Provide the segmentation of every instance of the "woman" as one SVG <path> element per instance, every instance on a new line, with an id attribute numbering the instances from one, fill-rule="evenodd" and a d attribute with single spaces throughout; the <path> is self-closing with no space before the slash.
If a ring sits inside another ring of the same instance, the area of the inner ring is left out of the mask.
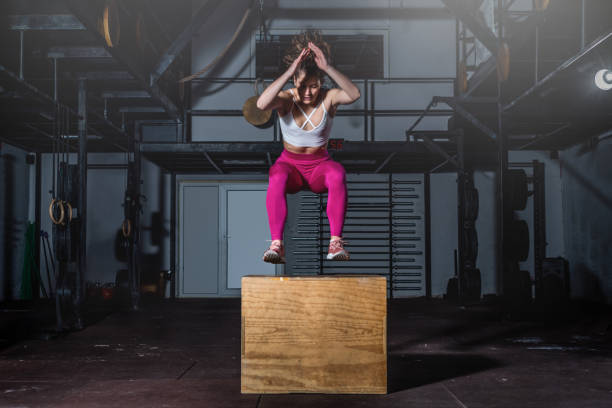
<path id="1" fill-rule="evenodd" d="M 266 204 L 272 239 L 269 249 L 263 254 L 263 261 L 273 263 L 284 263 L 283 229 L 287 214 L 286 193 L 295 193 L 306 187 L 316 193 L 328 192 L 327 212 L 331 235 L 327 260 L 349 260 L 349 254 L 344 247 L 342 236 L 347 196 L 344 167 L 329 157 L 327 147 L 332 124 L 338 105 L 354 103 L 360 96 L 360 90 L 345 76 L 328 64 L 329 45 L 322 40 L 319 32 L 307 31 L 293 38 L 291 50 L 285 58 L 289 68 L 267 88 L 258 99 L 257 106 L 261 110 L 277 109 L 283 137 L 284 150 L 270 170 Z M 340 87 L 329 89 L 321 88 L 326 74 Z M 290 79 L 295 87 L 288 90 L 282 89 Z"/>

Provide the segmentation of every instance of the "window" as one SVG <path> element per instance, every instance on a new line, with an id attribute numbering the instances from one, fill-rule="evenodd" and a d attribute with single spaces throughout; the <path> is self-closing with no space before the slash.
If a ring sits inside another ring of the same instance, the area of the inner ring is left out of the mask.
<path id="1" fill-rule="evenodd" d="M 331 45 L 332 65 L 351 79 L 370 78 L 384 78 L 383 47 L 384 40 L 383 35 L 371 35 L 359 34 L 357 35 L 325 35 L 324 39 Z M 292 35 L 273 35 L 265 41 L 258 38 L 256 42 L 256 76 L 265 79 L 272 79 L 278 77 L 286 67 L 282 60 L 286 50 L 290 47 Z"/>

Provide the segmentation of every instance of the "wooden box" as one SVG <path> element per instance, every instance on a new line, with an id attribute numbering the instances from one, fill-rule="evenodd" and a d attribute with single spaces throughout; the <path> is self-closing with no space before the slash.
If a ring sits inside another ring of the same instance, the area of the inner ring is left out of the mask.
<path id="1" fill-rule="evenodd" d="M 382 276 L 367 276 L 344 275 L 338 276 L 286 277 L 262 276 L 246 276 L 242 278 L 241 393 L 330 393 L 383 394 L 387 392 L 387 287 L 386 278 Z"/>

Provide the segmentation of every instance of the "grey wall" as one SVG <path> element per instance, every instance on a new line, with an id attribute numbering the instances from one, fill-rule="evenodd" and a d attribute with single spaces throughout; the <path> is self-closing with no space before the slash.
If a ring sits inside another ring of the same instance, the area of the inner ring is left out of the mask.
<path id="1" fill-rule="evenodd" d="M 612 140 L 602 141 L 593 151 L 584 150 L 582 146 L 577 146 L 561 153 L 561 166 L 563 197 L 563 219 L 565 226 L 565 253 L 570 263 L 571 293 L 573 297 L 594 301 L 612 303 L 612 265 L 610 261 L 612 250 L 612 185 L 610 181 L 612 177 Z"/>
<path id="2" fill-rule="evenodd" d="M 455 77 L 455 20 L 443 10 L 443 4 L 437 0 L 420 1 L 412 0 L 401 1 L 363 0 L 310 1 L 280 0 L 275 4 L 280 10 L 277 17 L 270 20 L 269 30 L 271 34 L 292 34 L 308 28 L 320 29 L 325 34 L 378 34 L 384 37 L 384 68 L 386 77 Z M 222 2 L 211 18 L 225 24 L 205 24 L 192 41 L 192 71 L 196 72 L 209 63 L 218 55 L 229 41 L 249 2 L 245 0 Z M 379 109 L 424 109 L 434 95 L 452 96 L 453 84 L 434 83 L 424 84 L 381 84 L 376 85 L 374 104 Z M 272 129 L 257 129 L 241 118 L 229 117 L 194 117 L 192 123 L 193 141 L 252 141 L 273 140 Z M 255 40 L 258 30 L 256 17 L 250 28 L 246 28 L 231 50 L 207 76 L 216 77 L 237 77 L 246 78 L 255 76 Z M 254 94 L 253 84 L 207 85 L 201 83 L 192 87 L 192 103 L 194 109 L 240 109 L 246 99 Z M 375 135 L 377 140 L 405 140 L 404 131 L 417 119 L 413 117 L 377 117 Z M 362 140 L 364 136 L 363 118 L 351 117 L 336 117 L 332 136 L 351 140 Z M 423 130 L 446 130 L 448 117 L 427 117 L 417 128 Z M 362 108 L 364 103 L 363 98 L 347 108 L 353 109 Z M 420 7 L 424 7 L 433 13 L 414 12 Z"/>
<path id="3" fill-rule="evenodd" d="M 6 144 L 0 144 L 0 301 L 15 299 L 19 299 L 24 252 L 24 235 L 27 227 L 29 203 L 29 185 L 30 173 L 35 173 L 35 167 L 25 163 L 26 152 Z"/>

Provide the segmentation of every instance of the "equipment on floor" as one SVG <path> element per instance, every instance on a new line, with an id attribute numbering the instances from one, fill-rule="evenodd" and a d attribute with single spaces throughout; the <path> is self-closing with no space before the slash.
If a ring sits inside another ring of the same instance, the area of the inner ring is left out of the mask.
<path id="1" fill-rule="evenodd" d="M 528 181 L 526 172 L 522 169 L 511 169 L 507 171 L 506 177 L 507 195 L 505 196 L 509 197 L 510 208 L 515 211 L 523 211 L 526 207 L 529 194 L 528 189 Z"/>
<path id="2" fill-rule="evenodd" d="M 301 393 L 308 392 L 362 394 L 387 394 L 387 278 L 383 276 L 248 276 L 242 278 L 242 304 L 241 393 Z"/>
<path id="3" fill-rule="evenodd" d="M 567 260 L 561 257 L 554 258 L 545 258 L 542 263 L 542 276 L 541 287 L 539 293 L 538 303 L 544 306 L 552 307 L 560 305 L 568 301 L 570 297 L 570 289 L 569 264 Z"/>
<path id="4" fill-rule="evenodd" d="M 507 259 L 510 259 L 520 261 L 525 261 L 528 259 L 530 246 L 529 230 L 527 221 L 515 219 L 508 223 L 506 229 L 506 236 L 504 241 L 505 245 L 505 253 L 507 253 Z"/>

